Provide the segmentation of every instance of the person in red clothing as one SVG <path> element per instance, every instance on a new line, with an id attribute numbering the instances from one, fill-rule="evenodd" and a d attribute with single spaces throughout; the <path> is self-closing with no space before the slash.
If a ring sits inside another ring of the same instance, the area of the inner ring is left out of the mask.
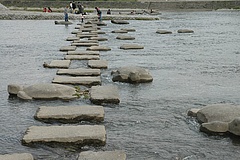
<path id="1" fill-rule="evenodd" d="M 43 9 L 43 12 L 47 12 L 47 8 L 45 6 Z"/>

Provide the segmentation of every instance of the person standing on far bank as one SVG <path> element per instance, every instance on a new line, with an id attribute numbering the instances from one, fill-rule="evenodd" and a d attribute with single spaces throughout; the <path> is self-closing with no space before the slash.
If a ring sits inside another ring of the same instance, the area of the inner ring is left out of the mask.
<path id="1" fill-rule="evenodd" d="M 101 23 L 102 20 L 102 14 L 101 10 L 97 7 L 95 7 L 95 8 L 97 12 L 98 18 Z"/>
<path id="2" fill-rule="evenodd" d="M 69 21 L 68 20 L 68 6 L 66 6 L 65 10 L 64 8 L 64 12 L 65 22 Z"/>

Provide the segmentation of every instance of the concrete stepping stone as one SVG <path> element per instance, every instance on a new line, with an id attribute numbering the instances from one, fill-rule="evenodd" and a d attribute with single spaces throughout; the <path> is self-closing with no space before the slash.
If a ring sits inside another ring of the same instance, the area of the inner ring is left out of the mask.
<path id="1" fill-rule="evenodd" d="M 72 51 L 76 50 L 77 47 L 75 46 L 64 46 L 60 48 L 60 51 Z"/>
<path id="2" fill-rule="evenodd" d="M 70 33 L 72 34 L 82 34 L 82 31 L 78 30 L 75 30 Z"/>
<path id="3" fill-rule="evenodd" d="M 180 29 L 176 32 L 181 33 L 194 33 L 194 31 L 189 29 Z"/>
<path id="4" fill-rule="evenodd" d="M 112 31 L 112 33 L 128 33 L 128 31 L 124 30 L 116 30 Z"/>
<path id="5" fill-rule="evenodd" d="M 78 39 L 80 40 L 74 40 L 73 43 L 98 43 L 98 40 L 82 40 Z"/>
<path id="6" fill-rule="evenodd" d="M 126 50 L 135 49 L 144 49 L 144 47 L 136 44 L 124 44 L 119 48 L 122 49 Z"/>
<path id="7" fill-rule="evenodd" d="M 14 153 L 12 154 L 8 154 L 0 155 L 0 160 L 34 160 L 33 156 L 31 155 L 33 154 L 27 153 Z"/>
<path id="8" fill-rule="evenodd" d="M 100 76 L 85 76 L 77 77 L 61 76 L 56 76 L 52 81 L 52 83 L 65 84 L 81 85 L 90 86 L 97 85 L 101 85 L 101 81 Z"/>
<path id="9" fill-rule="evenodd" d="M 79 32 L 80 31 L 85 32 L 97 31 L 99 29 L 95 28 L 80 28 Z"/>
<path id="10" fill-rule="evenodd" d="M 77 36 L 73 37 L 69 37 L 65 40 L 67 41 L 71 41 L 78 40 L 81 38 L 79 37 L 75 37 Z"/>
<path id="11" fill-rule="evenodd" d="M 107 26 L 107 24 L 101 21 L 100 23 L 99 20 L 96 24 L 98 25 L 96 26 Z"/>
<path id="12" fill-rule="evenodd" d="M 69 60 L 54 60 L 49 63 L 51 64 L 47 64 L 45 61 L 43 65 L 43 66 L 47 68 L 69 68 L 71 61 Z"/>
<path id="13" fill-rule="evenodd" d="M 56 74 L 59 75 L 64 75 L 79 76 L 99 76 L 101 73 L 100 69 L 88 69 L 82 68 L 78 68 L 76 69 L 59 69 Z"/>
<path id="14" fill-rule="evenodd" d="M 89 37 L 88 41 L 89 40 L 93 40 L 102 41 L 107 41 L 109 39 L 102 37 Z"/>
<path id="15" fill-rule="evenodd" d="M 77 123 L 81 121 L 91 121 L 100 122 L 104 120 L 104 111 L 103 106 L 99 106 L 93 105 L 95 106 L 86 105 L 84 106 L 55 106 L 57 107 L 43 106 L 39 107 L 34 117 L 37 120 L 45 122 L 53 122 L 72 123 Z"/>
<path id="16" fill-rule="evenodd" d="M 136 38 L 131 36 L 125 35 L 119 35 L 115 38 L 117 39 L 124 40 L 134 40 Z"/>
<path id="17" fill-rule="evenodd" d="M 92 103 L 97 104 L 108 103 L 112 103 L 116 104 L 120 103 L 119 93 L 118 90 L 117 86 L 109 85 L 105 86 L 92 86 L 90 90 L 90 99 Z"/>
<path id="18" fill-rule="evenodd" d="M 87 50 L 96 51 L 108 51 L 112 49 L 106 46 L 90 46 L 92 47 L 88 47 Z"/>
<path id="19" fill-rule="evenodd" d="M 82 38 L 86 38 L 97 37 L 98 35 L 99 34 L 91 33 L 83 33 L 85 34 L 81 33 L 83 34 L 77 34 L 77 37 Z"/>
<path id="20" fill-rule="evenodd" d="M 128 32 L 135 32 L 136 30 L 132 28 L 123 28 L 120 30 L 126 30 Z"/>
<path id="21" fill-rule="evenodd" d="M 106 32 L 102 31 L 101 31 L 97 30 L 99 31 L 92 31 L 89 33 L 100 34 L 106 34 Z"/>
<path id="22" fill-rule="evenodd" d="M 101 151 L 97 152 L 89 151 L 84 151 L 79 154 L 78 160 L 126 160 L 126 155 L 124 151 L 117 150 L 115 151 Z"/>
<path id="23" fill-rule="evenodd" d="M 79 51 L 70 51 L 66 54 L 71 55 L 98 55 L 101 53 L 98 51 L 81 51 L 77 50 Z"/>
<path id="24" fill-rule="evenodd" d="M 53 22 L 57 25 L 67 25 L 74 24 L 72 22 L 68 21 L 55 21 Z"/>
<path id="25" fill-rule="evenodd" d="M 129 24 L 129 22 L 124 20 L 111 20 L 111 23 L 118 24 Z"/>
<path id="26" fill-rule="evenodd" d="M 98 43 L 73 43 L 70 45 L 75 46 L 83 46 L 87 47 L 92 46 L 98 46 L 100 44 Z"/>
<path id="27" fill-rule="evenodd" d="M 69 60 L 99 60 L 100 58 L 100 56 L 98 55 L 66 55 L 64 59 Z"/>
<path id="28" fill-rule="evenodd" d="M 89 145 L 100 146 L 104 146 L 106 143 L 106 131 L 104 126 L 102 125 L 80 125 L 76 126 L 32 126 L 28 128 L 22 140 L 22 144 L 27 145 L 29 145 L 39 143 L 44 144 L 55 143 L 64 145 L 68 144 L 82 146 Z"/>
<path id="29" fill-rule="evenodd" d="M 172 34 L 172 32 L 167 30 L 157 30 L 156 33 L 161 34 Z"/>
<path id="30" fill-rule="evenodd" d="M 89 60 L 88 62 L 88 66 L 91 68 L 95 68 L 104 69 L 108 68 L 108 62 L 105 60 Z"/>

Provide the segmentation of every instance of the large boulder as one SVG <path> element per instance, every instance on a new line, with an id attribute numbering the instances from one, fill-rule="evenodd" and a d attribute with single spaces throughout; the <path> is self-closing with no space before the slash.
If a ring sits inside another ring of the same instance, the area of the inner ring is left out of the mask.
<path id="1" fill-rule="evenodd" d="M 77 96 L 75 96 L 77 93 L 75 88 L 69 86 L 57 84 L 37 84 L 25 87 L 20 87 L 22 86 L 16 87 L 19 85 L 11 84 L 9 85 L 8 86 L 8 90 L 9 94 L 13 94 L 18 96 L 20 98 L 25 100 L 40 99 L 58 99 L 69 100 L 77 98 Z M 18 88 L 19 90 L 16 89 Z"/>
<path id="2" fill-rule="evenodd" d="M 152 82 L 153 80 L 153 79 L 151 75 L 148 70 L 139 67 L 133 66 L 127 66 L 125 67 L 119 68 L 118 70 L 114 71 L 112 71 L 112 75 L 113 77 L 112 79 L 115 83 L 115 81 L 131 83 L 141 83 Z"/>

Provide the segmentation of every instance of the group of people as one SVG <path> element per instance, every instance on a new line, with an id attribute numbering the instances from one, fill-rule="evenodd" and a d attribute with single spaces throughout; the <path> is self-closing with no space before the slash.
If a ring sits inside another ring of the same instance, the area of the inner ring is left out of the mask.
<path id="1" fill-rule="evenodd" d="M 77 6 L 73 0 L 72 3 L 71 1 L 68 7 L 68 4 L 64 10 L 65 21 L 68 21 L 68 18 L 69 8 L 71 13 L 80 14 L 82 15 L 81 20 L 82 18 L 82 23 L 83 21 L 83 15 L 87 14 L 84 12 L 84 8 L 83 7 L 80 3 L 81 2 L 78 2 Z M 102 12 L 99 7 L 95 7 L 95 9 L 97 12 L 98 19 L 101 23 L 102 19 Z M 109 8 L 107 11 L 107 14 L 111 14 L 111 10 Z M 78 7 L 78 11 L 77 9 Z"/>
<path id="2" fill-rule="evenodd" d="M 52 12 L 52 9 L 49 7 L 46 8 L 45 6 L 43 9 L 43 12 Z"/>

